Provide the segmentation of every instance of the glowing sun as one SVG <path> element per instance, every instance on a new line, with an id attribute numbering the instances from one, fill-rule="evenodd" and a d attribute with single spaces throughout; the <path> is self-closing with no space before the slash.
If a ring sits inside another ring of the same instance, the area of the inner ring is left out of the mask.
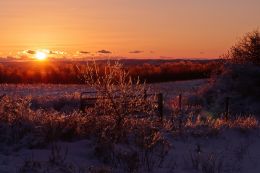
<path id="1" fill-rule="evenodd" d="M 45 60 L 47 58 L 47 54 L 45 52 L 37 51 L 35 55 L 35 58 L 38 60 Z"/>

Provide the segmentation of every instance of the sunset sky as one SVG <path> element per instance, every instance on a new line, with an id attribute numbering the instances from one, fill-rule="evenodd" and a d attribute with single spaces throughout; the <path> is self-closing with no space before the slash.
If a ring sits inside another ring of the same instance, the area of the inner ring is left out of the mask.
<path id="1" fill-rule="evenodd" d="M 216 58 L 225 52 L 240 37 L 245 33 L 253 30 L 260 26 L 260 0 L 90 0 L 0 0 L 0 56 L 20 56 L 22 51 L 29 50 L 48 49 L 66 56 L 78 55 L 85 56 L 118 56 L 134 58 Z"/>

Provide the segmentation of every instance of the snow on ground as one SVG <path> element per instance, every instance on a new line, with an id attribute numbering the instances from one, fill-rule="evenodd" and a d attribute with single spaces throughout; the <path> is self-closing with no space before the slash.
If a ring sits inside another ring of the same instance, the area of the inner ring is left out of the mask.
<path id="1" fill-rule="evenodd" d="M 240 172 L 245 173 L 260 173 L 260 134 L 259 129 L 253 129 L 246 132 L 238 130 L 229 129 L 221 132 L 221 134 L 210 136 L 202 136 L 198 137 L 181 135 L 177 137 L 172 132 L 166 132 L 165 135 L 170 144 L 170 149 L 168 154 L 164 160 L 163 164 L 155 166 L 153 172 L 202 173 L 213 173 L 217 172 L 234 173 Z M 0 173 L 45 172 L 69 173 L 102 172 L 127 172 L 120 167 L 111 169 L 99 159 L 95 156 L 95 143 L 91 139 L 69 142 L 58 142 L 54 144 L 50 144 L 46 147 L 34 149 L 18 148 L 15 145 L 7 146 L 0 143 Z M 60 98 L 65 95 L 69 98 L 75 96 L 79 96 L 80 92 L 86 91 L 85 86 L 75 85 L 0 85 L 0 95 L 5 94 L 11 96 L 32 96 L 32 98 L 44 97 L 55 98 Z M 196 92 L 198 88 L 207 82 L 206 80 L 196 80 L 192 81 L 183 81 L 154 84 L 150 84 L 153 91 L 164 93 L 166 102 L 182 93 L 185 96 Z"/>
<path id="2" fill-rule="evenodd" d="M 208 173 L 203 169 L 207 164 L 209 171 L 207 172 L 211 173 L 210 169 L 213 168 L 222 172 L 226 172 L 259 173 L 260 167 L 260 152 L 259 148 L 260 144 L 260 140 L 259 131 L 254 131 L 249 134 L 231 130 L 215 137 L 200 137 L 198 138 L 189 136 L 183 137 L 174 137 L 171 133 L 167 134 L 167 137 L 170 142 L 171 148 L 162 165 L 154 168 L 154 172 L 175 172 L 182 173 L 199 172 Z M 43 149 L 22 149 L 17 151 L 13 148 L 6 148 L 1 150 L 0 159 L 0 173 L 15 173 L 25 169 L 21 168 L 33 168 L 40 170 L 45 170 L 44 166 L 49 167 L 50 170 L 56 170 L 53 172 L 63 172 L 62 167 L 68 169 L 75 170 L 75 172 L 81 170 L 86 170 L 88 171 L 95 168 L 105 169 L 107 166 L 97 159 L 94 153 L 95 144 L 88 140 L 81 140 L 83 141 L 71 142 L 59 142 L 54 145 L 61 149 L 60 153 L 62 160 L 60 163 L 51 164 L 52 149 L 51 145 Z M 112 172 L 125 172 L 121 168 L 114 169 L 106 168 Z M 198 151 L 198 146 L 200 146 L 200 151 Z M 216 172 L 213 169 L 212 172 Z"/>
<path id="3" fill-rule="evenodd" d="M 66 85 L 59 84 L 61 85 L 51 84 L 0 84 L 0 95 L 5 94 L 12 96 L 27 96 L 29 95 L 33 97 L 40 96 L 57 96 L 59 97 L 63 95 L 72 95 L 76 93 L 80 93 L 88 90 L 85 85 L 76 85 L 72 84 Z M 177 95 L 184 92 L 184 93 L 188 91 L 189 92 L 194 91 L 199 87 L 204 84 L 207 80 L 203 79 L 202 79 L 197 80 L 180 81 L 170 82 L 158 83 L 152 84 L 148 84 L 149 87 L 156 92 L 161 92 L 166 95 L 166 97 L 176 96 Z"/>
<path id="4" fill-rule="evenodd" d="M 44 84 L 2 84 L 0 87 L 0 96 L 4 94 L 14 97 L 28 97 L 28 96 L 32 98 L 32 106 L 36 108 L 43 108 L 48 109 L 51 107 L 59 111 L 68 112 L 78 110 L 79 107 L 80 93 L 90 90 L 84 85 L 66 85 Z M 170 101 L 181 93 L 184 97 L 196 92 L 198 88 L 208 81 L 204 79 L 199 80 L 180 81 L 172 82 L 166 82 L 162 83 L 148 84 L 149 89 L 151 87 L 150 94 L 163 93 L 165 105 L 165 107 L 169 107 Z"/>

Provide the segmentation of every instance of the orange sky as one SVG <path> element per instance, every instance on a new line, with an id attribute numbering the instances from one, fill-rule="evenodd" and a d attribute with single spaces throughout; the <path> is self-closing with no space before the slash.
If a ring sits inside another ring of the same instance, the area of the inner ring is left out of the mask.
<path id="1" fill-rule="evenodd" d="M 0 56 L 13 56 L 24 50 L 47 49 L 55 51 L 56 50 L 67 52 L 67 56 L 73 55 L 80 51 L 92 52 L 83 56 L 117 56 L 147 58 L 151 57 L 156 58 L 164 57 L 181 58 L 213 58 L 217 57 L 223 53 L 241 36 L 246 32 L 251 31 L 260 26 L 260 0 L 217 0 L 213 1 L 207 0 L 94 0 L 1 0 L 0 2 Z M 98 50 L 109 50 L 112 54 L 98 54 Z"/>

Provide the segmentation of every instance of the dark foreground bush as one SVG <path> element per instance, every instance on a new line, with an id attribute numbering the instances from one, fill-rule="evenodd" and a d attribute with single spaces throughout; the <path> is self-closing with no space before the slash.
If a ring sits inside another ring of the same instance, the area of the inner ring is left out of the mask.
<path id="1" fill-rule="evenodd" d="M 242 114 L 246 114 L 250 113 L 258 115 L 260 114 L 260 107 L 259 109 L 260 101 L 260 97 L 259 93 L 260 89 L 260 68 L 259 64 L 260 60 L 260 40 L 259 31 L 253 31 L 253 32 L 246 34 L 236 45 L 232 47 L 217 71 L 212 77 L 209 84 L 204 88 L 200 92 L 200 97 L 204 99 L 203 103 L 209 111 L 217 113 L 225 111 L 226 102 L 226 98 L 229 98 L 229 105 L 231 113 Z"/>

